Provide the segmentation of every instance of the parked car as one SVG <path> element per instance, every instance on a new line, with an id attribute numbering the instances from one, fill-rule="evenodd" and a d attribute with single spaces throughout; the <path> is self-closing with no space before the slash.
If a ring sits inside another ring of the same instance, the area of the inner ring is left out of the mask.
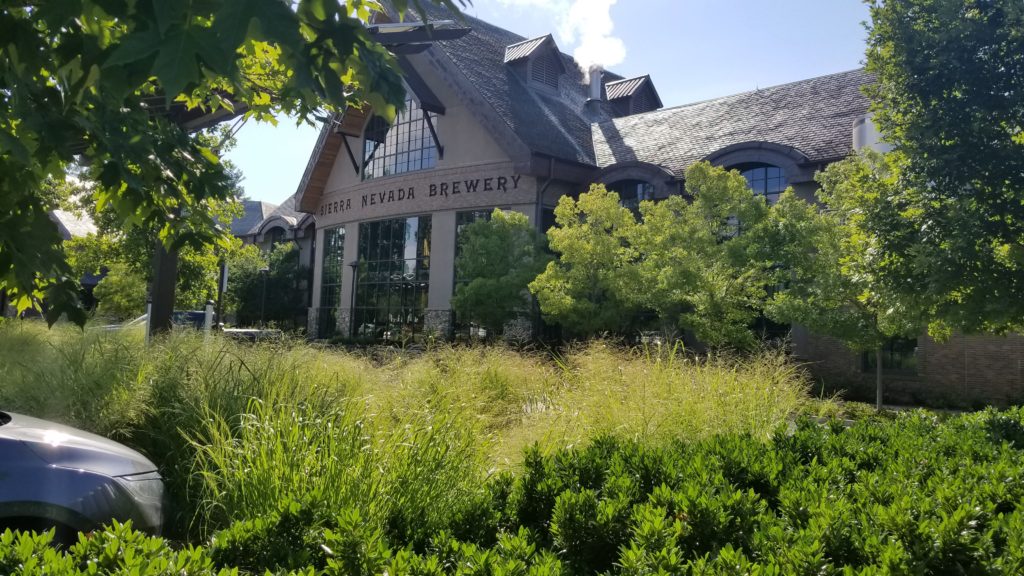
<path id="1" fill-rule="evenodd" d="M 196 311 L 185 311 L 173 310 L 171 321 L 174 326 L 189 327 L 199 330 L 203 329 L 205 321 L 205 312 L 200 310 Z M 216 315 L 214 315 L 213 326 L 217 323 Z"/>
<path id="2" fill-rule="evenodd" d="M 56 542 L 65 544 L 76 541 L 78 532 L 89 532 L 114 519 L 121 521 L 131 520 L 135 528 L 156 535 L 162 531 L 164 486 L 156 466 L 140 453 L 111 440 L 66 426 L 18 414 L 0 412 L 0 529 L 42 530 L 56 528 Z"/>

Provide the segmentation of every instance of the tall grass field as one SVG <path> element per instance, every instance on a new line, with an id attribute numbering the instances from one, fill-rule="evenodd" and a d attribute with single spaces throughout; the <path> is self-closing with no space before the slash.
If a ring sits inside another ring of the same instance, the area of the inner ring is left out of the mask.
<path id="1" fill-rule="evenodd" d="M 741 356 L 694 356 L 681 349 L 630 350 L 599 341 L 555 353 L 441 346 L 414 354 L 385 350 L 351 353 L 298 341 L 250 344 L 185 331 L 145 344 L 141 333 L 85 330 L 26 322 L 0 322 L 0 409 L 51 419 L 111 437 L 141 451 L 159 465 L 172 498 L 168 511 L 170 545 L 115 524 L 65 552 L 46 550 L 46 536 L 0 534 L 0 573 L 37 573 L 25 567 L 49 562 L 57 576 L 79 574 L 79 568 L 129 574 L 217 574 L 222 568 L 285 574 L 862 574 L 1024 573 L 1024 415 L 1019 409 L 943 418 L 922 412 L 884 419 L 866 418 L 850 428 L 800 418 L 813 404 L 803 370 L 776 350 Z"/>
<path id="2" fill-rule="evenodd" d="M 354 503 L 367 518 L 388 514 L 391 507 L 422 515 L 428 531 L 430 512 L 470 500 L 488 474 L 518 466 L 524 448 L 536 444 L 546 451 L 581 444 L 602 433 L 644 440 L 705 437 L 718 432 L 745 432 L 764 438 L 806 401 L 807 384 L 799 370 L 775 352 L 746 359 L 692 358 L 679 351 L 628 351 L 600 342 L 561 355 L 524 353 L 496 347 L 464 348 L 441 347 L 419 354 L 353 354 L 294 341 L 255 345 L 183 331 L 147 346 L 140 332 L 81 330 L 66 325 L 49 329 L 35 321 L 0 324 L 0 408 L 69 424 L 104 435 L 138 449 L 160 465 L 175 501 L 171 534 L 200 537 L 235 520 L 259 516 L 285 498 L 316 493 L 332 506 Z"/>

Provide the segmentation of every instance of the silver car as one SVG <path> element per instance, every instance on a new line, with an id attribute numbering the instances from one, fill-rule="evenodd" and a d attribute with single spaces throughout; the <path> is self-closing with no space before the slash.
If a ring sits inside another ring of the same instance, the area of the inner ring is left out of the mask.
<path id="1" fill-rule="evenodd" d="M 89 532 L 114 519 L 121 521 L 131 520 L 135 528 L 154 534 L 160 534 L 163 518 L 163 483 L 155 465 L 139 453 L 111 440 L 66 426 L 18 414 L 0 412 L 0 532 L 5 528 L 38 530 L 56 528 L 58 542 L 73 542 L 78 532 Z"/>

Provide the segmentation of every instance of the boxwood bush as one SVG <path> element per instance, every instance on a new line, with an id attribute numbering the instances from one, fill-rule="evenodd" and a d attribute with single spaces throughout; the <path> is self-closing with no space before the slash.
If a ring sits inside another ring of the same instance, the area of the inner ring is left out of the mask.
<path id="1" fill-rule="evenodd" d="M 1001 412 L 993 410 L 945 418 L 924 411 L 844 425 L 804 420 L 780 428 L 766 441 L 747 434 L 720 435 L 696 441 L 648 442 L 604 436 L 580 447 L 547 452 L 530 448 L 515 474 L 498 474 L 486 479 L 488 497 L 480 500 L 475 515 L 454 509 L 429 538 L 406 539 L 385 521 L 366 519 L 355 509 L 326 510 L 311 502 L 286 501 L 260 519 L 237 522 L 214 536 L 206 549 L 173 550 L 158 539 L 143 538 L 120 525 L 84 540 L 64 554 L 45 548 L 45 537 L 4 535 L 0 541 L 0 573 L 36 574 L 41 561 L 50 565 L 47 574 L 111 573 L 168 574 L 262 573 L 348 575 L 509 575 L 660 574 L 715 575 L 1024 574 L 1024 408 Z"/>

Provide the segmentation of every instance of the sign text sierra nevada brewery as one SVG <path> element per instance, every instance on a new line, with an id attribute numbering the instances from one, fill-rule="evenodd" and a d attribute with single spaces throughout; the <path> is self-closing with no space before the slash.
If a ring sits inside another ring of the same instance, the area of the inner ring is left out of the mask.
<path id="1" fill-rule="evenodd" d="M 411 186 L 381 191 L 368 192 L 360 195 L 359 208 L 413 200 L 425 196 L 429 198 L 442 198 L 462 194 L 475 194 L 483 192 L 497 192 L 502 193 L 518 189 L 522 175 L 512 175 L 447 181 L 429 184 L 426 189 Z M 353 209 L 353 198 L 330 201 L 321 204 L 318 214 L 322 216 L 337 213 L 347 212 Z"/>

